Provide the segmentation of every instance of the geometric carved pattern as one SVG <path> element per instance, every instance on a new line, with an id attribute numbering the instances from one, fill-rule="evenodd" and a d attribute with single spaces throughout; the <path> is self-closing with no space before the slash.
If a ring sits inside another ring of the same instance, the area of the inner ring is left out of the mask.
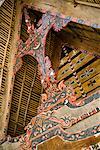
<path id="1" fill-rule="evenodd" d="M 84 92 L 88 96 L 89 95 L 96 90 L 99 89 L 99 84 L 100 68 L 99 70 L 100 59 L 93 56 L 91 56 L 86 54 L 82 54 L 82 52 L 76 51 L 75 53 L 74 49 L 71 49 L 71 50 L 67 55 L 65 51 L 65 56 L 61 59 L 60 68 L 59 66 L 58 76 L 57 78 L 60 82 L 62 79 L 66 81 L 65 82 L 66 86 L 71 85 L 72 85 L 74 89 L 76 94 L 77 100 L 81 99 Z M 69 61 L 68 56 L 71 57 L 70 60 L 73 64 L 73 67 L 71 66 Z M 72 68 L 74 67 L 75 69 Z M 84 89 L 84 91 L 82 90 Z"/>

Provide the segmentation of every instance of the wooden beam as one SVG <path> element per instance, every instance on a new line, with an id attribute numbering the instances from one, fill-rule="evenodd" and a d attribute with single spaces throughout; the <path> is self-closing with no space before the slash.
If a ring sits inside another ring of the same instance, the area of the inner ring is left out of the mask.
<path id="1" fill-rule="evenodd" d="M 91 145 L 98 143 L 100 140 L 100 136 L 96 137 L 94 136 L 80 140 L 71 142 L 67 141 L 63 141 L 60 137 L 57 136 L 53 138 L 48 140 L 47 141 L 42 143 L 43 144 L 38 145 L 38 148 L 36 149 L 41 150 L 55 150 L 59 149 L 64 150 L 83 150 L 81 149 L 87 147 L 87 148 Z"/>
<path id="2" fill-rule="evenodd" d="M 85 6 L 87 6 L 100 8 L 100 4 L 99 3 L 97 4 L 98 3 L 86 2 L 78 0 L 75 0 L 77 6 L 77 4 L 87 5 Z"/>
<path id="3" fill-rule="evenodd" d="M 95 7 L 88 7 L 90 6 L 80 4 L 75 7 L 74 6 L 73 2 L 69 2 L 66 0 L 67 1 L 63 0 L 62 1 L 60 0 L 51 0 L 53 1 L 47 0 L 44 3 L 44 0 L 34 0 L 34 2 L 27 0 L 26 1 L 27 3 L 32 6 L 33 4 L 33 7 L 35 3 L 36 8 L 37 8 L 47 11 L 51 11 L 53 13 L 60 13 L 66 16 L 69 16 L 80 19 L 87 21 L 88 21 L 92 24 L 99 24 L 100 26 L 100 9 Z"/>

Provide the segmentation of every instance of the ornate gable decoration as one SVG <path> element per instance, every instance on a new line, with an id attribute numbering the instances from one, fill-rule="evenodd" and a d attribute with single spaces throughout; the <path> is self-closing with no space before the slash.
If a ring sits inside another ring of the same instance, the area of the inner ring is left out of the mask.
<path id="1" fill-rule="evenodd" d="M 63 129 L 68 128 L 72 126 L 78 122 L 99 112 L 99 108 L 98 107 L 92 110 L 86 114 L 79 117 L 73 119 L 71 116 L 64 116 L 63 118 L 59 118 L 59 119 L 54 116 L 55 112 L 55 110 L 57 110 L 63 106 L 67 105 L 67 107 L 69 107 L 73 106 L 73 108 L 77 108 L 86 104 L 94 100 L 93 95 L 90 100 L 85 99 L 81 99 L 83 100 L 77 103 L 76 98 L 73 90 L 72 87 L 67 87 L 64 83 L 64 81 L 60 81 L 59 85 L 54 71 L 52 68 L 51 62 L 48 56 L 45 56 L 45 51 L 46 37 L 50 29 L 52 28 L 56 31 L 60 31 L 62 28 L 66 26 L 71 19 L 71 17 L 60 17 L 60 15 L 59 14 L 53 15 L 49 12 L 47 12 L 43 14 L 42 19 L 39 20 L 37 30 L 34 26 L 34 24 L 31 24 L 30 18 L 27 11 L 27 7 L 25 7 L 24 10 L 25 20 L 27 27 L 27 32 L 29 33 L 29 37 L 25 43 L 20 39 L 18 42 L 18 51 L 16 55 L 16 62 L 14 68 L 14 75 L 18 71 L 22 64 L 22 58 L 23 56 L 28 54 L 32 56 L 37 60 L 39 64 L 38 68 L 39 68 L 41 78 L 41 82 L 43 86 L 45 92 L 41 95 L 41 104 L 38 109 L 38 115 L 31 120 L 31 121 L 25 129 L 26 129 L 26 133 L 27 134 L 8 140 L 13 142 L 20 141 L 21 143 L 21 149 L 36 149 L 38 144 L 51 138 L 54 136 L 58 135 L 62 137 L 65 140 L 73 141 L 85 138 L 96 134 L 99 133 L 100 127 L 99 125 L 96 125 L 88 129 L 79 132 L 74 134 L 68 132 Z M 82 24 L 85 21 L 81 21 Z M 94 94 L 98 94 L 99 96 L 99 92 Z"/>

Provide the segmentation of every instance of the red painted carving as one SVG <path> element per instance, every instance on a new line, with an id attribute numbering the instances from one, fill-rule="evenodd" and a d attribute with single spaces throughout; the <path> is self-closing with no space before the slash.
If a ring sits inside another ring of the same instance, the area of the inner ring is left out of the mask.
<path id="1" fill-rule="evenodd" d="M 56 108 L 57 105 L 61 103 L 64 105 L 64 103 L 69 103 L 73 105 L 74 106 L 81 106 L 83 103 L 83 101 L 79 103 L 76 100 L 76 98 L 73 89 L 70 87 L 66 87 L 63 80 L 58 85 L 58 81 L 56 79 L 56 75 L 53 69 L 52 68 L 51 62 L 48 56 L 45 56 L 45 46 L 46 38 L 47 34 L 52 27 L 57 31 L 61 30 L 64 26 L 66 26 L 69 21 L 68 18 L 62 18 L 57 15 L 53 15 L 48 12 L 43 15 L 41 20 L 39 22 L 39 27 L 38 29 L 34 28 L 34 25 L 30 23 L 30 18 L 27 12 L 27 11 L 26 7 L 24 10 L 25 16 L 25 20 L 27 27 L 27 31 L 29 34 L 29 38 L 24 44 L 22 40 L 18 40 L 18 52 L 16 56 L 16 63 L 14 69 L 14 74 L 21 67 L 22 61 L 21 57 L 22 58 L 23 56 L 28 54 L 36 58 L 39 64 L 39 69 L 41 77 L 41 82 L 46 92 L 41 95 L 41 104 L 38 110 L 40 114 L 33 118 L 26 128 L 26 133 L 25 135 L 18 138 L 20 142 L 21 144 L 22 142 L 21 149 L 24 149 L 22 150 L 28 149 L 30 150 L 32 145 L 32 140 L 34 140 L 34 150 L 36 149 L 36 145 L 39 143 L 38 140 L 39 136 L 40 136 L 42 140 L 43 137 L 45 142 L 46 138 L 47 140 L 46 133 L 49 139 L 50 138 L 56 135 L 59 135 L 64 138 L 68 138 L 68 140 L 74 140 L 78 139 L 79 135 L 82 139 L 83 138 L 87 135 L 87 131 L 88 131 L 90 135 L 92 135 L 96 133 L 98 133 L 98 129 L 97 125 L 93 132 L 93 129 L 84 131 L 80 132 L 80 134 L 78 133 L 73 134 L 69 134 L 69 137 L 67 137 L 68 133 L 63 130 L 63 128 L 67 128 L 71 126 L 76 123 L 77 123 L 77 118 L 72 118 L 73 124 L 70 120 L 67 124 L 66 121 L 66 115 L 65 118 L 58 119 L 53 116 L 52 117 L 53 110 L 52 112 L 52 108 Z M 48 133 L 52 130 L 53 130 L 55 131 L 50 133 L 54 135 L 51 135 Z M 96 109 L 92 114 L 97 113 Z M 81 119 L 85 119 L 82 115 Z M 81 137 L 82 133 L 85 136 Z M 45 131 L 45 135 L 43 135 L 44 133 Z M 37 138 L 37 142 L 35 141 Z M 87 113 L 86 116 L 88 115 Z"/>

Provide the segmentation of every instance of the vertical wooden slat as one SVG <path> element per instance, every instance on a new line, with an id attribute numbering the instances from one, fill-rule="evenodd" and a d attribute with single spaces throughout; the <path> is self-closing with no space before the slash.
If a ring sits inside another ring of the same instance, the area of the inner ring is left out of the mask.
<path id="1" fill-rule="evenodd" d="M 20 94 L 18 108 L 16 118 L 16 122 L 14 130 L 14 134 L 15 134 L 17 126 L 18 119 L 20 108 L 22 95 L 23 94 L 23 90 L 25 79 L 26 74 L 27 66 L 25 66 L 24 76 L 23 77 L 21 89 Z"/>
<path id="2" fill-rule="evenodd" d="M 17 72 L 14 83 L 14 87 L 12 96 L 12 100 L 10 116 L 9 124 L 8 129 L 8 134 L 10 134 L 12 136 L 18 135 L 23 132 L 24 132 L 24 126 L 30 122 L 31 118 L 37 114 L 37 108 L 39 105 L 40 96 L 41 92 L 41 84 L 38 71 L 37 62 L 32 56 L 31 56 L 28 55 L 23 57 L 23 64 L 21 69 Z M 11 122 L 13 122 L 13 128 L 11 123 Z M 25 72 L 25 68 L 26 66 L 26 70 Z M 21 130 L 18 129 L 20 128 Z M 24 77 L 24 81 L 23 79 Z M 12 130 L 11 128 L 12 126 Z"/>
<path id="3" fill-rule="evenodd" d="M 2 63 L 1 67 L 0 78 L 0 90 L 1 92 L 1 87 L 3 74 L 4 65 L 6 57 L 7 49 L 7 47 L 9 43 L 11 32 L 11 28 L 13 15 L 14 3 L 12 3 L 12 8 L 10 16 L 12 16 L 8 19 L 10 19 L 9 26 L 9 31 L 7 41 L 5 47 L 4 53 L 3 56 L 4 54 Z M 3 8 L 2 11 L 4 10 Z"/>
<path id="4" fill-rule="evenodd" d="M 31 82 L 31 86 L 28 98 L 27 102 L 26 109 L 24 116 L 24 120 L 23 125 L 25 126 L 26 117 L 28 109 L 29 103 L 31 96 L 31 94 L 34 83 L 36 77 L 37 67 L 35 69 L 34 78 L 33 76 L 33 81 Z"/>

